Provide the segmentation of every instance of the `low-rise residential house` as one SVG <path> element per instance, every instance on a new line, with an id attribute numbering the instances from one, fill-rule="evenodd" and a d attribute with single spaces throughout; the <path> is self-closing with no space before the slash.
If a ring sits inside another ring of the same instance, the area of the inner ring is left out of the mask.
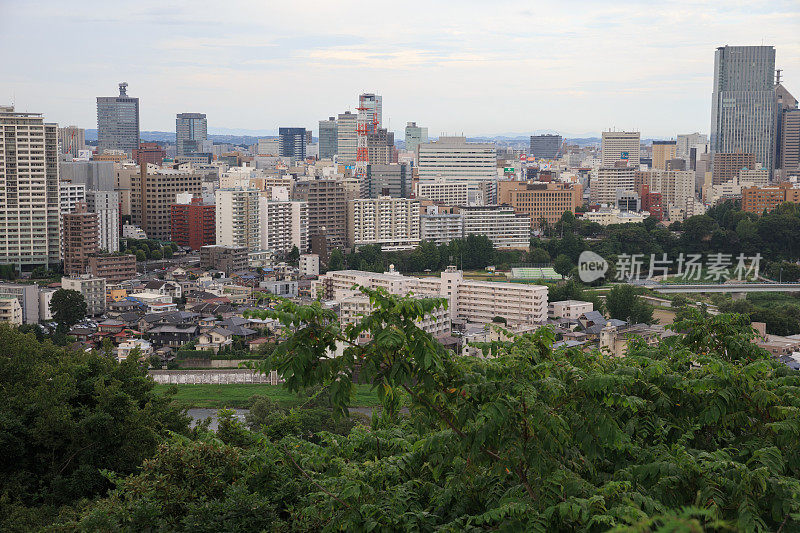
<path id="1" fill-rule="evenodd" d="M 139 359 L 147 359 L 153 352 L 153 348 L 151 343 L 142 339 L 130 339 L 132 340 L 125 341 L 119 344 L 117 348 L 117 357 L 118 361 L 126 360 L 134 350 L 139 349 Z"/>
<path id="2" fill-rule="evenodd" d="M 180 284 L 159 280 L 153 280 L 146 283 L 144 288 L 146 292 L 164 295 L 168 295 L 175 299 L 181 298 L 182 294 L 182 289 Z"/>
<path id="3" fill-rule="evenodd" d="M 112 319 L 110 318 L 99 323 L 98 324 L 98 328 L 99 332 L 115 334 L 120 332 L 127 328 L 127 324 L 123 321 L 116 319 Z"/>
<path id="4" fill-rule="evenodd" d="M 648 345 L 653 346 L 657 345 L 662 339 L 678 334 L 659 325 L 638 324 L 619 326 L 615 326 L 610 324 L 602 328 L 600 335 L 599 342 L 600 349 L 618 357 L 626 356 L 629 345 L 633 340 L 638 339 L 644 340 Z"/>
<path id="5" fill-rule="evenodd" d="M 232 331 L 222 327 L 218 327 L 198 335 L 195 347 L 198 350 L 209 350 L 218 353 L 223 348 L 232 344 L 234 335 Z"/>
<path id="6" fill-rule="evenodd" d="M 162 324 L 154 327 L 148 331 L 148 335 L 153 344 L 157 346 L 162 346 L 179 347 L 195 339 L 200 331 L 199 325 L 186 325 L 186 326 L 167 324 Z"/>

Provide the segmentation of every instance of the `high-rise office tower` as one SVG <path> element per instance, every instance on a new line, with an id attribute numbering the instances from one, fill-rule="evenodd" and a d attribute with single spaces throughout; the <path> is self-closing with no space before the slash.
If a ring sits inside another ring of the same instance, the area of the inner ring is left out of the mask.
<path id="1" fill-rule="evenodd" d="M 207 119 L 205 114 L 197 113 L 181 113 L 176 115 L 176 155 L 179 157 L 203 152 L 203 142 L 207 140 Z"/>
<path id="2" fill-rule="evenodd" d="M 454 181 L 479 182 L 497 179 L 496 148 L 493 143 L 468 143 L 465 137 L 441 137 L 435 142 L 419 144 L 419 181 L 431 181 L 441 178 Z"/>
<path id="3" fill-rule="evenodd" d="M 98 252 L 99 248 L 99 227 L 97 214 L 88 211 L 86 203 L 80 202 L 73 213 L 63 214 L 63 241 L 64 273 L 69 276 L 77 276 L 86 274 L 89 263 L 89 256 Z"/>
<path id="4" fill-rule="evenodd" d="M 428 128 L 426 127 L 417 126 L 415 122 L 408 122 L 405 128 L 405 150 L 410 151 L 417 152 L 419 144 L 428 142 Z"/>
<path id="5" fill-rule="evenodd" d="M 590 202 L 594 204 L 600 204 L 613 205 L 616 201 L 616 194 L 618 190 L 629 191 L 635 191 L 635 169 L 631 167 L 615 167 L 602 167 L 598 169 L 597 175 L 592 178 L 590 185 Z"/>
<path id="6" fill-rule="evenodd" d="M 57 124 L 45 124 L 42 114 L 32 113 L 15 113 L 13 107 L 0 106 L 0 264 L 11 264 L 21 268 L 40 266 L 57 267 L 60 261 L 59 246 L 60 231 L 59 178 Z"/>
<path id="7" fill-rule="evenodd" d="M 689 134 L 678 134 L 676 144 L 676 157 L 687 162 L 687 169 L 695 170 L 698 156 L 708 152 L 708 140 L 707 136 L 696 132 Z"/>
<path id="8" fill-rule="evenodd" d="M 97 97 L 98 154 L 107 149 L 122 150 L 129 153 L 138 148 L 140 140 L 139 119 L 139 99 L 127 96 L 127 83 L 123 82 L 119 84 L 119 96 L 113 97 Z"/>
<path id="9" fill-rule="evenodd" d="M 383 164 L 390 164 L 393 152 L 393 134 L 391 135 L 383 128 L 377 128 L 371 133 L 367 134 L 367 141 L 368 163 Z"/>
<path id="10" fill-rule="evenodd" d="M 771 175 L 774 168 L 776 117 L 775 71 L 775 49 L 771 46 L 726 46 L 717 48 L 715 55 L 710 144 L 712 154 L 740 152 L 754 154 L 757 162 L 767 169 Z"/>
<path id="11" fill-rule="evenodd" d="M 548 135 L 535 135 L 530 137 L 530 154 L 538 159 L 556 159 L 560 152 L 563 139 L 562 136 L 558 135 L 546 134 Z"/>
<path id="12" fill-rule="evenodd" d="M 653 141 L 652 146 L 652 169 L 666 170 L 667 162 L 676 158 L 677 141 Z"/>
<path id="13" fill-rule="evenodd" d="M 606 167 L 612 167 L 617 166 L 621 163 L 634 168 L 640 164 L 640 132 L 610 131 L 604 131 L 602 134 L 601 149 L 602 153 L 601 166 Z"/>
<path id="14" fill-rule="evenodd" d="M 297 128 L 281 127 L 279 130 L 279 148 L 280 156 L 285 157 L 289 157 L 296 161 L 305 159 L 306 153 L 306 132 L 305 128 Z"/>
<path id="15" fill-rule="evenodd" d="M 337 147 L 338 161 L 346 165 L 352 165 L 356 162 L 357 140 L 357 115 L 348 111 L 337 116 Z"/>
<path id="16" fill-rule="evenodd" d="M 784 110 L 782 120 L 781 159 L 781 168 L 786 172 L 791 172 L 795 173 L 800 171 L 800 109 L 795 108 Z"/>
<path id="17" fill-rule="evenodd" d="M 383 124 L 382 121 L 382 96 L 371 93 L 362 93 L 359 97 L 359 106 L 367 109 L 368 122 L 375 127 L 373 128 L 381 128 Z"/>
<path id="18" fill-rule="evenodd" d="M 80 150 L 86 150 L 85 139 L 85 130 L 76 126 L 68 126 L 58 129 L 59 145 L 59 153 L 68 155 L 74 158 L 78 157 Z"/>
<path id="19" fill-rule="evenodd" d="M 337 122 L 335 117 L 329 117 L 328 119 L 319 121 L 319 159 L 332 159 L 337 153 L 338 149 L 337 126 Z"/>
<path id="20" fill-rule="evenodd" d="M 362 195 L 366 198 L 377 198 L 383 196 L 389 196 L 395 198 L 409 198 L 411 195 L 411 168 L 406 164 L 374 164 L 370 163 L 367 167 L 366 179 L 362 185 Z"/>
<path id="21" fill-rule="evenodd" d="M 776 154 L 775 168 L 779 168 L 792 173 L 798 170 L 797 152 L 800 148 L 799 130 L 798 116 L 798 101 L 779 81 L 775 89 L 777 101 Z M 784 155 L 789 158 L 784 162 Z"/>

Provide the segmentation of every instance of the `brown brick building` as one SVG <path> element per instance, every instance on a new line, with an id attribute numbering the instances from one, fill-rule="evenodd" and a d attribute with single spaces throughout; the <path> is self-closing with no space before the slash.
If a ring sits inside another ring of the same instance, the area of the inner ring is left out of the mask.
<path id="1" fill-rule="evenodd" d="M 65 213 L 62 218 L 63 224 L 63 249 L 64 273 L 68 276 L 73 276 L 85 274 L 89 263 L 89 255 L 97 252 L 99 248 L 99 226 L 97 213 L 89 213 L 85 202 L 79 202 L 73 213 Z"/>
<path id="2" fill-rule="evenodd" d="M 215 204 L 203 204 L 202 198 L 193 198 L 189 204 L 172 204 L 171 209 L 171 233 L 172 241 L 181 246 L 186 246 L 198 251 L 201 247 L 216 244 L 215 209 Z"/>
<path id="3" fill-rule="evenodd" d="M 512 181 L 498 181 L 498 203 L 513 207 L 516 213 L 530 216 L 531 227 L 538 227 L 542 218 L 550 224 L 557 222 L 565 211 L 575 212 L 583 203 L 583 193 L 581 185 L 556 182 L 545 183 Z"/>
<path id="4" fill-rule="evenodd" d="M 756 163 L 755 154 L 749 153 L 735 152 L 737 153 L 715 153 L 713 157 L 713 185 L 718 185 L 726 182 L 738 177 L 740 172 L 743 168 L 752 169 L 756 169 Z"/>
<path id="5" fill-rule="evenodd" d="M 200 195 L 202 191 L 201 175 L 181 170 L 161 168 L 155 168 L 151 166 L 145 173 L 141 168 L 138 175 L 131 177 L 131 210 L 132 222 L 144 230 L 149 239 L 170 240 L 171 226 L 171 206 L 176 202 L 176 194 L 188 192 L 194 194 Z M 144 202 L 141 201 L 144 194 Z"/>
<path id="6" fill-rule="evenodd" d="M 166 152 L 158 143 L 140 143 L 138 149 L 134 149 L 132 156 L 133 160 L 140 164 L 143 161 L 150 164 L 161 165 L 166 156 Z"/>
<path id="7" fill-rule="evenodd" d="M 791 183 L 785 182 L 776 186 L 764 187 L 751 187 L 742 189 L 742 210 L 757 214 L 761 214 L 765 211 L 771 211 L 781 204 L 786 202 L 795 203 L 800 203 L 800 189 L 795 189 Z"/>
<path id="8" fill-rule="evenodd" d="M 115 284 L 135 278 L 137 274 L 136 267 L 136 256 L 131 254 L 123 255 L 106 255 L 96 254 L 89 257 L 89 270 L 92 275 L 97 278 L 105 278 L 108 284 Z"/>
<path id="9" fill-rule="evenodd" d="M 296 182 L 293 199 L 308 202 L 308 227 L 310 236 L 325 233 L 329 247 L 344 247 L 346 239 L 347 196 L 344 185 L 341 181 L 329 179 Z"/>

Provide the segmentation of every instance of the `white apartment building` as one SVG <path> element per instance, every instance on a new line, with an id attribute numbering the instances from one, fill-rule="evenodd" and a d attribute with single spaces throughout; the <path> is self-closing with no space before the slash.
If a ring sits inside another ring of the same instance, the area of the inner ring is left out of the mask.
<path id="1" fill-rule="evenodd" d="M 487 236 L 497 248 L 512 248 L 527 249 L 530 243 L 531 225 L 529 216 L 515 213 L 514 207 L 493 205 L 494 206 L 476 206 L 460 207 L 459 212 L 463 221 L 463 233 L 464 237 L 474 234 Z"/>
<path id="2" fill-rule="evenodd" d="M 548 311 L 547 296 L 547 287 L 538 285 L 498 282 L 488 282 L 465 280 L 461 271 L 451 265 L 439 278 L 431 277 L 420 278 L 404 276 L 391 270 L 385 274 L 351 270 L 328 272 L 312 282 L 312 294 L 339 301 L 354 295 L 353 284 L 375 289 L 382 288 L 391 294 L 404 295 L 411 293 L 424 297 L 441 297 L 447 300 L 451 320 L 460 319 L 478 323 L 490 323 L 496 315 L 505 318 L 509 325 L 543 323 L 547 318 Z"/>
<path id="3" fill-rule="evenodd" d="M 299 259 L 299 272 L 300 276 L 307 276 L 309 277 L 318 276 L 320 272 L 320 259 L 318 254 L 302 254 Z"/>
<path id="4" fill-rule="evenodd" d="M 743 184 L 747 183 L 751 183 L 755 186 L 760 187 L 765 187 L 769 185 L 769 174 L 767 168 L 751 169 L 742 168 L 739 173 L 739 182 Z"/>
<path id="5" fill-rule="evenodd" d="M 424 182 L 420 181 L 415 183 L 415 198 L 429 200 L 446 205 L 486 205 L 490 203 L 490 197 L 495 196 L 496 180 L 477 182 L 470 182 L 458 181 L 442 178 L 435 178 Z"/>
<path id="6" fill-rule="evenodd" d="M 61 215 L 74 212 L 75 208 L 78 203 L 86 202 L 86 186 L 82 183 L 74 183 L 67 181 L 59 181 L 59 197 L 60 211 Z"/>
<path id="7" fill-rule="evenodd" d="M 120 246 L 119 239 L 119 194 L 114 191 L 89 191 L 87 194 L 87 203 L 89 211 L 97 213 L 100 233 L 99 246 L 101 250 L 113 253 L 119 251 Z"/>
<path id="8" fill-rule="evenodd" d="M 437 206 L 427 206 L 426 214 L 420 216 L 420 238 L 424 241 L 432 242 L 438 245 L 446 244 L 455 239 L 461 239 L 464 235 L 464 225 L 462 216 L 459 214 L 451 214 L 439 213 Z"/>
<path id="9" fill-rule="evenodd" d="M 632 167 L 611 167 L 602 167 L 597 170 L 590 183 L 590 202 L 594 204 L 601 204 L 614 205 L 616 201 L 617 190 L 631 191 L 635 191 L 635 174 L 636 170 Z"/>
<path id="10" fill-rule="evenodd" d="M 557 318 L 561 318 L 573 320 L 577 320 L 582 314 L 593 311 L 593 304 L 590 302 L 574 300 L 566 300 L 564 301 L 550 302 L 548 308 L 548 317 L 552 319 Z"/>
<path id="11" fill-rule="evenodd" d="M 640 132 L 610 131 L 603 131 L 601 141 L 602 167 L 613 167 L 619 162 L 623 162 L 629 166 L 634 168 L 638 168 L 640 161 Z"/>
<path id="12" fill-rule="evenodd" d="M 349 201 L 347 207 L 347 223 L 348 245 L 355 247 L 368 244 L 380 244 L 383 250 L 389 251 L 393 250 L 412 249 L 420 243 L 420 206 L 419 201 L 405 198 L 394 198 L 386 196 L 373 199 L 357 199 Z"/>
<path id="13" fill-rule="evenodd" d="M 0 263 L 21 266 L 57 266 L 60 259 L 60 210 L 57 124 L 45 124 L 41 114 L 31 113 L 15 113 L 13 107 L 0 105 Z"/>
<path id="14" fill-rule="evenodd" d="M 0 296 L 0 323 L 7 323 L 15 325 L 23 325 L 23 315 L 22 308 L 18 300 L 12 296 Z"/>
<path id="15" fill-rule="evenodd" d="M 361 318 L 372 313 L 373 307 L 368 296 L 362 293 L 358 293 L 344 298 L 338 301 L 340 306 L 339 315 L 339 319 L 342 326 L 360 321 Z M 450 334 L 451 328 L 450 312 L 442 306 L 434 310 L 417 322 L 419 328 L 437 338 Z M 367 332 L 358 337 L 360 341 L 368 341 L 371 337 Z"/>
<path id="16" fill-rule="evenodd" d="M 245 247 L 252 251 L 258 251 L 261 247 L 261 227 L 260 208 L 261 196 L 260 191 L 253 189 L 232 188 L 216 190 L 216 245 L 239 247 Z"/>
<path id="17" fill-rule="evenodd" d="M 584 213 L 582 218 L 591 222 L 595 222 L 603 226 L 613 224 L 636 223 L 642 222 L 649 217 L 649 212 L 645 211 L 640 213 L 629 211 L 621 211 L 617 207 L 612 208 L 604 207 L 597 211 L 591 211 Z"/>
<path id="18" fill-rule="evenodd" d="M 96 316 L 104 313 L 106 308 L 106 282 L 105 278 L 96 278 L 86 275 L 77 277 L 62 277 L 61 283 L 62 289 L 74 290 L 82 294 L 87 304 L 87 316 Z"/>
<path id="19" fill-rule="evenodd" d="M 284 254 L 290 252 L 293 246 L 297 246 L 298 250 L 304 253 L 308 248 L 308 203 L 303 201 L 288 201 L 288 194 L 279 194 L 279 189 L 275 188 L 271 192 L 271 197 L 267 198 L 262 194 L 260 199 L 259 214 L 260 221 L 261 249 L 270 250 L 279 254 Z"/>
<path id="20" fill-rule="evenodd" d="M 496 146 L 492 143 L 468 143 L 465 137 L 440 137 L 437 141 L 419 144 L 419 181 L 431 181 L 437 178 L 454 181 L 477 182 L 493 180 L 497 180 Z"/>

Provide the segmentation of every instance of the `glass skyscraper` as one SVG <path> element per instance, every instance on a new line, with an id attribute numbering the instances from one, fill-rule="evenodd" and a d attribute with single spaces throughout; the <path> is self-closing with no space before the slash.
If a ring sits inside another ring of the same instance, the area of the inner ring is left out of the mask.
<path id="1" fill-rule="evenodd" d="M 710 144 L 712 153 L 753 153 L 757 161 L 772 174 L 774 167 L 776 124 L 775 63 L 775 49 L 771 46 L 726 46 L 717 48 L 715 56 L 711 133 Z"/>
<path id="2" fill-rule="evenodd" d="M 195 113 L 181 113 L 176 115 L 176 154 L 178 157 L 203 152 L 203 141 L 207 141 L 207 119 L 205 114 Z"/>
<path id="3" fill-rule="evenodd" d="M 335 117 L 331 117 L 327 120 L 319 121 L 319 159 L 332 159 L 337 153 L 338 141 L 337 122 Z"/>
<path id="4" fill-rule="evenodd" d="M 129 153 L 138 148 L 140 139 L 139 132 L 139 99 L 127 96 L 127 83 L 123 82 L 119 84 L 119 97 L 97 97 L 98 154 L 107 149 L 122 150 Z"/>
<path id="5" fill-rule="evenodd" d="M 279 148 L 280 156 L 292 158 L 293 161 L 300 161 L 305 159 L 306 155 L 306 132 L 305 128 L 291 128 L 281 127 L 279 130 Z"/>

